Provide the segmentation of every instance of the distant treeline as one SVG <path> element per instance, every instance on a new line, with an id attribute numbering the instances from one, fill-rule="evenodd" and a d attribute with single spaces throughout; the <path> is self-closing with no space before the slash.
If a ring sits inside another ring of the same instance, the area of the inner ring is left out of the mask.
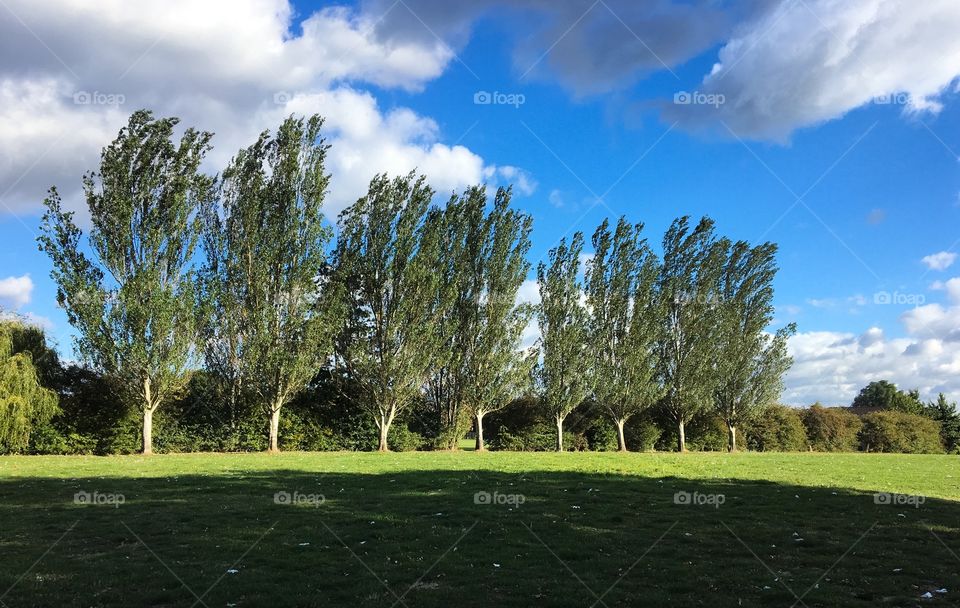
<path id="1" fill-rule="evenodd" d="M 438 206 L 424 176 L 373 177 L 367 194 L 339 215 L 336 241 L 322 211 L 329 182 L 321 118 L 291 119 L 238 152 L 219 176 L 200 171 L 212 135 L 189 128 L 175 141 L 176 119 L 159 119 L 139 110 L 102 154 L 99 171 L 84 175 L 83 186 L 92 228 L 85 237 L 52 188 L 38 243 L 51 258 L 59 302 L 76 331 L 81 366 L 62 367 L 37 330 L 4 323 L 0 448 L 4 451 L 107 453 L 141 451 L 300 449 L 452 449 L 469 433 L 477 448 L 526 449 L 806 449 L 826 445 L 804 420 L 821 414 L 812 408 L 796 429 L 787 410 L 776 406 L 790 361 L 785 346 L 793 325 L 771 334 L 776 246 L 720 238 L 707 217 L 692 226 L 685 216 L 674 221 L 663 237 L 660 257 L 651 250 L 641 224 L 604 222 L 592 233 L 592 254 L 586 256 L 581 232 L 559 240 L 536 266 L 539 302 L 524 302 L 519 295 L 530 271 L 532 217 L 511 207 L 510 189 L 470 188 Z M 894 449 L 872 435 L 865 418 L 853 441 L 837 440 L 842 449 Z M 535 322 L 541 337 L 530 347 L 522 341 Z"/>

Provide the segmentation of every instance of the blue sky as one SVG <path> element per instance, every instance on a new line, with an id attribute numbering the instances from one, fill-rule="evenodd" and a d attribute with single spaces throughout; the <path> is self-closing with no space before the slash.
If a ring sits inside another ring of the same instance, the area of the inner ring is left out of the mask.
<path id="1" fill-rule="evenodd" d="M 787 380 L 786 402 L 846 403 L 869 380 L 885 377 L 930 396 L 941 389 L 960 399 L 960 267 L 954 264 L 960 225 L 960 44 L 955 40 L 960 11 L 953 3 L 933 1 L 922 8 L 891 0 L 857 0 L 839 8 L 832 2 L 571 2 L 560 7 L 537 0 L 463 2 L 452 8 L 424 1 L 335 4 L 250 0 L 222 8 L 147 2 L 148 10 L 38 6 L 23 0 L 0 10 L 0 190 L 0 306 L 41 322 L 70 357 L 70 326 L 55 304 L 48 263 L 34 245 L 44 188 L 56 183 L 74 208 L 82 209 L 78 181 L 132 110 L 143 106 L 217 132 L 208 170 L 216 172 L 238 147 L 289 113 L 318 112 L 327 115 L 332 151 L 332 215 L 358 196 L 373 173 L 423 169 L 441 194 L 471 183 L 515 184 L 515 204 L 534 215 L 534 259 L 574 229 L 590 234 L 601 219 L 620 215 L 644 222 L 654 247 L 671 220 L 679 215 L 712 216 L 722 234 L 751 241 L 772 240 L 780 244 L 777 323 L 797 322 L 800 334 L 790 344 L 796 363 Z M 709 94 L 716 105 L 674 103 L 679 92 Z M 476 103 L 483 94 L 499 93 L 498 103 Z"/>

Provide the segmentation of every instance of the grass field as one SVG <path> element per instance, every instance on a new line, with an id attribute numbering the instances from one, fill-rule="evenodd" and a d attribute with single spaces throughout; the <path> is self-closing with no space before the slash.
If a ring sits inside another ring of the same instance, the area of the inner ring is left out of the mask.
<path id="1" fill-rule="evenodd" d="M 504 606 L 897 606 L 960 606 L 960 457 L 859 454 L 552 454 L 462 453 L 351 453 L 252 455 L 201 454 L 142 457 L 0 457 L 0 607 L 43 606 Z"/>

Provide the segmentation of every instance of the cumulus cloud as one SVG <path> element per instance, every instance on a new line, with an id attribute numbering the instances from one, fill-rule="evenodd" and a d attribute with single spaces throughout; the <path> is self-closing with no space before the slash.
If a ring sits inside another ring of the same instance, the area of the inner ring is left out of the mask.
<path id="1" fill-rule="evenodd" d="M 23 275 L 18 277 L 12 276 L 6 278 L 0 279 L 0 304 L 6 307 L 14 309 L 18 309 L 25 305 L 30 303 L 34 285 L 30 275 Z"/>
<path id="2" fill-rule="evenodd" d="M 720 51 L 718 60 L 699 86 L 702 94 L 723 96 L 720 104 L 667 105 L 666 116 L 690 128 L 717 127 L 721 121 L 741 137 L 785 140 L 793 130 L 837 118 L 853 109 L 871 103 L 898 104 L 908 113 L 940 111 L 942 94 L 950 89 L 960 73 L 960 4 L 952 0 L 913 2 L 906 0 L 856 0 L 844 3 L 831 0 L 809 0 L 801 2 L 783 1 L 740 25 Z"/>
<path id="3" fill-rule="evenodd" d="M 692 130 L 711 128 L 726 134 L 723 122 L 740 136 L 759 139 L 786 140 L 795 129 L 835 119 L 856 108 L 872 103 L 899 105 L 906 114 L 940 111 L 943 95 L 960 75 L 960 4 L 952 0 L 931 0 L 919 3 L 908 0 L 791 0 L 730 2 L 662 0 L 567 0 L 469 0 L 445 4 L 430 0 L 406 0 L 403 10 L 392 8 L 391 0 L 367 0 L 364 4 L 370 15 L 382 15 L 376 30 L 388 40 L 427 41 L 437 34 L 459 49 L 469 37 L 471 24 L 494 9 L 501 23 L 516 25 L 515 71 L 525 79 L 534 77 L 555 79 L 578 97 L 628 91 L 640 80 L 656 72 L 667 72 L 677 77 L 677 90 L 687 88 L 720 103 L 662 103 L 665 119 Z M 679 65 L 720 47 L 714 65 L 700 83 L 687 87 L 677 74 Z"/>
<path id="4" fill-rule="evenodd" d="M 828 331 L 799 333 L 790 339 L 789 348 L 795 362 L 785 379 L 784 402 L 795 405 L 806 405 L 818 401 L 829 404 L 848 404 L 860 389 L 872 380 L 887 379 L 907 389 L 918 388 L 925 398 L 931 398 L 939 392 L 945 392 L 954 399 L 960 399 L 960 276 L 939 285 L 947 293 L 947 301 L 914 307 L 904 312 L 900 317 L 906 336 L 890 339 L 879 327 L 873 327 L 860 334 Z"/>
<path id="5" fill-rule="evenodd" d="M 955 261 L 957 257 L 957 254 L 951 252 L 943 251 L 923 257 L 921 261 L 931 270 L 935 270 L 940 271 L 945 270 L 951 266 Z"/>
<path id="6" fill-rule="evenodd" d="M 482 182 L 486 177 L 515 175 L 521 191 L 531 188 L 534 179 L 517 167 L 494 167 L 464 146 L 446 145 L 436 122 L 403 107 L 381 108 L 372 94 L 358 88 L 367 85 L 416 91 L 442 73 L 454 56 L 449 46 L 434 37 L 416 39 L 380 36 L 372 14 L 347 7 L 324 8 L 297 22 L 288 0 L 244 0 L 198 3 L 187 0 L 151 0 L 132 4 L 116 0 L 92 3 L 73 0 L 39 3 L 26 0 L 9 0 L 0 11 L 0 193 L 7 212 L 36 213 L 47 187 L 56 183 L 67 195 L 69 205 L 77 206 L 80 175 L 97 165 L 100 148 L 112 139 L 134 109 L 147 106 L 160 115 L 177 115 L 188 125 L 216 132 L 208 170 L 217 172 L 238 149 L 292 113 L 319 112 L 327 117 L 332 183 L 330 212 L 337 212 L 362 194 L 370 178 L 379 171 L 397 175 L 418 167 L 440 192 Z"/>
<path id="7" fill-rule="evenodd" d="M 564 0 L 461 0 L 457 2 L 438 2 L 434 0 L 405 0 L 404 10 L 392 9 L 393 0 L 367 0 L 365 6 L 370 15 L 385 15 L 376 28 L 385 37 L 402 40 L 429 40 L 435 33 L 456 46 L 462 46 L 468 38 L 472 23 L 495 8 L 501 21 L 513 22 L 522 28 L 513 50 L 514 69 L 519 76 L 556 79 L 576 95 L 599 94 L 622 88 L 653 72 L 683 63 L 724 39 L 738 20 L 756 10 L 763 3 L 752 1 L 732 3 L 706 1 L 688 2 L 669 0 L 638 1 L 634 0 Z"/>

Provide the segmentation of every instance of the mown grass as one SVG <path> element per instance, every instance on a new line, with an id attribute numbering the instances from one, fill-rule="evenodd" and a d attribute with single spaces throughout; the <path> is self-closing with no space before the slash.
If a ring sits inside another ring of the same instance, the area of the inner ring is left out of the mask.
<path id="1" fill-rule="evenodd" d="M 6 457 L 0 461 L 0 606 L 407 606 L 769 606 L 900 606 L 960 605 L 960 461 L 957 457 L 860 454 L 560 454 L 440 452 L 391 454 L 346 453 L 259 455 L 198 454 L 143 457 Z M 76 492 L 123 495 L 120 506 L 74 504 Z M 719 506 L 674 504 L 677 491 L 725 497 Z M 875 504 L 875 491 L 924 497 L 922 504 Z M 276 504 L 276 492 L 324 496 L 323 504 Z M 524 496 L 522 504 L 476 504 L 477 492 Z"/>

